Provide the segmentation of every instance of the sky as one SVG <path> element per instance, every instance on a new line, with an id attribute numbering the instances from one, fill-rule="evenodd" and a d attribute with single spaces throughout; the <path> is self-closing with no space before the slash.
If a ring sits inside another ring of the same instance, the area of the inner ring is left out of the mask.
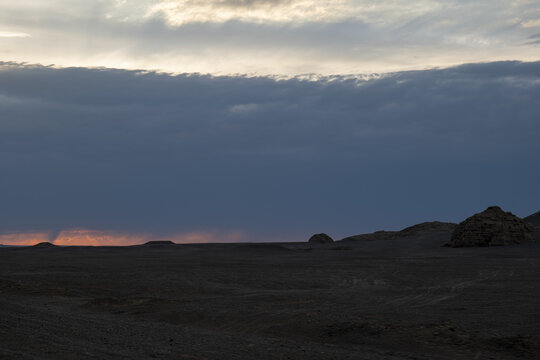
<path id="1" fill-rule="evenodd" d="M 174 73 L 239 74 L 293 76 L 300 74 L 340 75 L 345 74 L 365 74 L 452 66 L 464 63 L 509 60 L 536 61 L 540 55 L 540 5 L 537 0 L 412 0 L 115 0 L 26 0 L 0 2 L 0 53 L 4 61 L 37 63 L 46 65 L 92 67 L 100 66 L 127 69 L 150 69 Z"/>
<path id="2" fill-rule="evenodd" d="M 0 2 L 0 244 L 33 244 L 44 240 L 59 244 L 124 245 L 165 238 L 178 242 L 305 241 L 312 233 L 325 232 L 336 238 L 382 229 L 395 230 L 423 221 L 459 221 L 494 204 L 523 217 L 540 210 L 540 5 L 537 1 L 334 1 L 284 0 L 48 1 Z"/>

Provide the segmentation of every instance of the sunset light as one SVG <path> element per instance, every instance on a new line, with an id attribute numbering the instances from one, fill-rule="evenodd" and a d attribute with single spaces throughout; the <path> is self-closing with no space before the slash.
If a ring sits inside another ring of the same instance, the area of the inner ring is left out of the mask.
<path id="1" fill-rule="evenodd" d="M 166 240 L 179 244 L 198 243 L 230 243 L 251 241 L 250 237 L 240 231 L 225 232 L 213 231 L 196 231 L 184 233 L 172 234 L 164 238 L 160 238 L 159 235 L 145 234 L 127 234 L 111 231 L 101 231 L 82 229 L 73 229 L 71 230 L 63 230 L 57 233 L 45 232 L 12 233 L 4 234 L 0 234 L 0 245 L 23 246 L 30 246 L 44 242 L 49 242 L 55 245 L 62 246 L 128 246 L 144 244 L 149 241 Z"/>
<path id="2" fill-rule="evenodd" d="M 0 1 L 0 359 L 199 360 L 371 360 L 540 359 L 540 0 L 8 0 Z"/>

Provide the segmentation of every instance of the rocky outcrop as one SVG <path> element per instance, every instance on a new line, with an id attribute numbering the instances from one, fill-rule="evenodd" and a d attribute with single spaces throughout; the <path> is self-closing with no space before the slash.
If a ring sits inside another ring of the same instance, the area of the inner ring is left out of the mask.
<path id="1" fill-rule="evenodd" d="M 495 246 L 518 244 L 525 243 L 533 241 L 532 233 L 533 227 L 525 221 L 509 212 L 504 212 L 499 206 L 491 206 L 484 211 L 468 218 L 456 227 L 449 242 L 446 246 L 455 247 Z"/>
<path id="2" fill-rule="evenodd" d="M 314 244 L 320 244 L 333 243 L 334 241 L 330 236 L 324 233 L 318 233 L 320 234 L 315 234 L 312 236 L 311 237 L 308 242 Z"/>

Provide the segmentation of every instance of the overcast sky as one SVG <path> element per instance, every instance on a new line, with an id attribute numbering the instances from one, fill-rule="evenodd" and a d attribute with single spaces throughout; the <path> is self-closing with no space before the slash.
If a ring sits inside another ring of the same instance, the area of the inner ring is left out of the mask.
<path id="1" fill-rule="evenodd" d="M 425 220 L 459 221 L 494 204 L 523 217 L 540 209 L 540 6 L 537 1 L 333 1 L 287 0 L 85 1 L 26 1 L 0 3 L 0 244 L 29 244 L 46 240 L 67 244 L 128 244 L 164 238 L 180 241 L 249 241 L 306 240 L 313 233 L 326 232 L 335 238 L 382 229 L 399 229 Z"/>
<path id="2" fill-rule="evenodd" d="M 1 1 L 0 6 L 0 53 L 4 60 L 65 66 L 99 66 L 135 69 L 154 69 L 177 73 L 258 74 L 294 75 L 307 73 L 330 74 L 355 74 L 429 68 L 495 60 L 538 60 L 540 53 L 540 3 L 536 0 L 439 0 L 159 0 L 155 1 L 145 0 L 26 0 L 22 1 Z"/>

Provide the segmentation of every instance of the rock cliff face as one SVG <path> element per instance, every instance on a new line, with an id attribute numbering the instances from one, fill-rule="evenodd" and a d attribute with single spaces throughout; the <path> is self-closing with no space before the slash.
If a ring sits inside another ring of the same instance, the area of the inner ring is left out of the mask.
<path id="1" fill-rule="evenodd" d="M 494 246 L 519 244 L 533 241 L 532 233 L 534 229 L 529 223 L 509 212 L 504 212 L 499 206 L 493 206 L 480 213 L 468 218 L 457 226 L 453 233 L 450 241 L 446 245 L 452 247 Z"/>
<path id="2" fill-rule="evenodd" d="M 312 238 L 309 239 L 309 243 L 316 243 L 320 244 L 327 243 L 333 243 L 334 241 L 330 236 L 324 233 L 319 233 L 321 234 L 316 234 L 310 237 Z"/>

